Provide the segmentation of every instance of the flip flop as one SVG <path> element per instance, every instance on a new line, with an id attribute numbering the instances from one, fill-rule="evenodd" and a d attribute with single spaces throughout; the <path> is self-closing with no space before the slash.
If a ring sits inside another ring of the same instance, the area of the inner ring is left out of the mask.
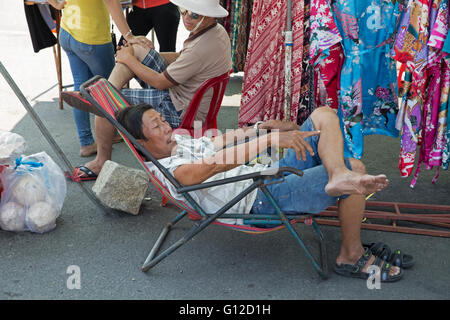
<path id="1" fill-rule="evenodd" d="M 394 251 L 386 244 L 382 242 L 375 242 L 377 243 L 363 244 L 363 248 L 369 248 L 372 253 L 373 254 L 378 257 L 389 262 L 393 265 L 404 269 L 411 268 L 415 262 L 413 256 L 408 254 L 403 253 L 400 249 Z"/>
<path id="2" fill-rule="evenodd" d="M 96 174 L 91 170 L 85 166 L 80 166 L 76 167 L 71 175 L 66 172 L 65 174 L 67 178 L 75 182 L 84 181 L 96 180 L 98 176 L 97 174 Z M 80 176 L 81 172 L 85 174 L 87 175 L 85 176 Z"/>
<path id="3" fill-rule="evenodd" d="M 96 115 L 101 117 L 105 117 L 97 108 L 93 106 L 91 102 L 81 96 L 80 92 L 76 91 L 65 91 L 61 93 L 61 95 L 62 99 L 69 105 L 74 108 L 87 112 L 92 113 Z"/>

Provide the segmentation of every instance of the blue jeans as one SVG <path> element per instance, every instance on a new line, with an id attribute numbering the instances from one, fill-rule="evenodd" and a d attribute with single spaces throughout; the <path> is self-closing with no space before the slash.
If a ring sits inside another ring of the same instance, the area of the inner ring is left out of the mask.
<path id="1" fill-rule="evenodd" d="M 349 196 L 331 197 L 324 191 L 329 179 L 327 172 L 318 155 L 318 146 L 319 136 L 313 136 L 305 139 L 310 145 L 314 151 L 314 157 L 307 152 L 307 161 L 297 160 L 295 150 L 289 149 L 284 157 L 278 162 L 273 165 L 280 167 L 286 166 L 294 167 L 303 171 L 303 176 L 300 177 L 294 174 L 288 174 L 284 177 L 285 181 L 280 183 L 269 185 L 267 187 L 284 214 L 319 213 L 328 207 L 335 204 L 338 199 L 342 199 Z M 259 190 L 251 211 L 254 214 L 275 214 L 275 210 L 269 201 L 260 189 Z M 310 118 L 308 118 L 301 127 L 300 131 L 316 131 Z M 350 160 L 345 157 L 345 164 L 351 170 Z"/>
<path id="2" fill-rule="evenodd" d="M 108 78 L 115 64 L 114 53 L 114 48 L 112 42 L 101 45 L 91 45 L 80 42 L 73 38 L 68 32 L 61 28 L 59 36 L 60 45 L 64 50 L 68 57 L 73 78 L 75 91 L 79 91 L 80 85 L 94 76 L 99 75 L 103 77 Z M 74 118 L 81 147 L 93 144 L 94 140 L 91 129 L 89 113 L 73 108 Z"/>

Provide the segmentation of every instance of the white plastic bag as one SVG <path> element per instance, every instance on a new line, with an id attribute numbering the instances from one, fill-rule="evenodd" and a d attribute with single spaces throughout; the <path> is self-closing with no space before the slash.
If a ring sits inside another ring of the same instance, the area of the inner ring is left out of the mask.
<path id="1" fill-rule="evenodd" d="M 24 153 L 26 148 L 26 143 L 25 139 L 21 136 L 15 133 L 4 131 L 0 131 L 0 165 L 9 165 L 13 163 L 15 159 Z"/>
<path id="2" fill-rule="evenodd" d="M 36 154 L 24 157 L 21 157 L 16 160 L 16 165 L 5 168 L 0 175 L 0 178 L 4 188 L 2 195 L 0 206 L 0 228 L 9 231 L 24 231 L 28 230 L 32 232 L 42 233 L 50 231 L 56 227 L 56 219 L 60 214 L 64 201 L 67 189 L 66 182 L 63 172 L 55 162 L 44 152 L 41 152 Z"/>

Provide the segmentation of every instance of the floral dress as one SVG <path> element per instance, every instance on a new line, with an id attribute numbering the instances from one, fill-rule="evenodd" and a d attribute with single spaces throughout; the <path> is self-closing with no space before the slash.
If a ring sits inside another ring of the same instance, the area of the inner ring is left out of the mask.
<path id="1" fill-rule="evenodd" d="M 400 23 L 396 38 L 391 54 L 393 58 L 402 63 L 406 64 L 405 81 L 400 104 L 396 128 L 401 131 L 401 147 L 398 166 L 402 177 L 407 177 L 411 174 L 414 167 L 417 146 L 420 138 L 421 132 L 422 114 L 424 102 L 425 81 L 427 76 L 422 70 L 426 61 L 427 50 L 426 41 L 428 38 L 428 29 L 429 5 L 428 1 L 416 0 L 411 0 L 409 3 Z"/>
<path id="2" fill-rule="evenodd" d="M 345 155 L 359 159 L 363 156 L 363 135 L 379 134 L 397 137 L 398 131 L 395 126 L 395 122 L 398 110 L 397 85 L 397 78 L 395 61 L 390 58 L 389 52 L 400 13 L 399 2 L 390 0 L 352 1 L 339 0 L 332 2 L 332 11 L 341 36 L 345 59 L 341 74 L 340 106 L 338 112 L 342 125 L 344 137 L 344 149 Z"/>
<path id="3" fill-rule="evenodd" d="M 430 37 L 428 42 L 429 52 L 428 51 L 429 74 L 437 80 L 430 83 L 428 92 L 429 96 L 424 109 L 424 116 L 423 145 L 421 145 L 418 167 L 412 186 L 415 182 L 422 162 L 429 171 L 432 167 L 437 167 L 437 173 L 433 183 L 435 182 L 439 174 L 439 167 L 443 162 L 443 153 L 446 146 L 447 117 L 449 97 L 450 75 L 450 70 L 447 59 L 445 60 L 446 53 L 442 51 L 449 29 L 449 25 L 448 20 L 449 16 L 448 7 L 448 0 L 434 0 L 433 7 L 430 16 Z"/>
<path id="4" fill-rule="evenodd" d="M 450 78 L 450 71 L 444 48 L 449 26 L 448 0 L 434 0 L 430 1 L 412 0 L 409 4 L 407 11 L 401 22 L 394 49 L 394 58 L 407 65 L 408 71 L 405 76 L 405 88 L 396 127 L 402 131 L 401 148 L 399 159 L 399 169 L 403 177 L 411 176 L 416 156 L 416 150 L 419 145 L 419 155 L 416 172 L 411 182 L 411 187 L 414 187 L 422 165 L 428 170 L 434 167 L 448 168 L 448 148 L 447 135 L 448 109 Z M 438 170 L 433 182 L 435 182 L 439 174 Z"/>
<path id="5" fill-rule="evenodd" d="M 341 44 L 342 38 L 334 20 L 328 0 L 311 0 L 311 15 L 310 19 L 311 29 L 309 55 L 314 68 L 314 82 L 315 94 L 314 101 L 316 106 L 327 106 L 337 110 L 339 106 L 340 78 L 341 71 L 344 60 L 344 56 L 343 49 Z"/>
<path id="6" fill-rule="evenodd" d="M 448 170 L 450 163 L 450 109 L 449 111 L 450 105 L 450 98 L 448 95 L 447 106 L 447 117 L 445 135 L 445 145 L 443 149 L 442 156 L 442 163 L 441 165 L 444 170 Z M 446 0 L 447 4 L 447 25 L 448 29 L 445 41 L 442 48 L 443 53 L 444 52 L 448 54 L 444 57 L 444 61 L 446 64 L 447 68 L 450 68 L 450 31 L 450 15 L 449 11 L 450 7 L 450 2 Z M 448 84 L 446 88 L 448 90 L 449 86 Z"/>

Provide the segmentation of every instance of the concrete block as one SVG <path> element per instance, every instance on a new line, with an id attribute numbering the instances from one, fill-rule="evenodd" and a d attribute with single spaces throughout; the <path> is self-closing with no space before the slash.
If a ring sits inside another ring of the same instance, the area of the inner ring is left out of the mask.
<path id="1" fill-rule="evenodd" d="M 109 160 L 107 160 L 97 178 L 95 183 L 92 189 L 94 193 L 104 205 L 114 209 L 121 210 L 134 215 L 137 215 L 147 190 L 149 182 L 148 176 L 144 171 L 126 167 Z"/>

